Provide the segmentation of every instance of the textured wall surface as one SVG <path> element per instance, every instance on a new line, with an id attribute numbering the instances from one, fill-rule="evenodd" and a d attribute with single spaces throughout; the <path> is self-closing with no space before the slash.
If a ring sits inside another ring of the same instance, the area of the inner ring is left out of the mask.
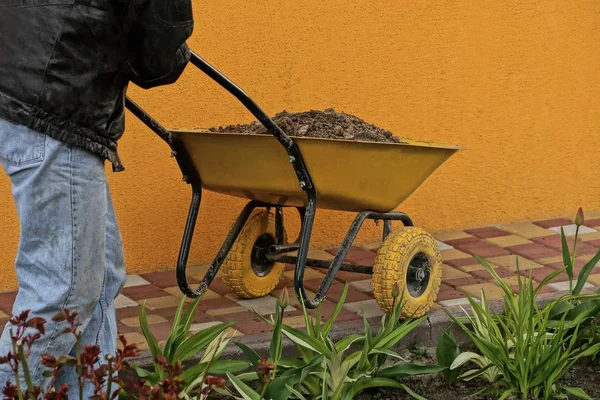
<path id="1" fill-rule="evenodd" d="M 190 46 L 248 91 L 268 113 L 333 107 L 357 115 L 400 136 L 466 146 L 470 149 L 450 158 L 402 207 L 418 224 L 431 231 L 571 214 L 581 205 L 590 211 L 600 211 L 600 174 L 599 170 L 600 126 L 600 3 L 596 1 L 433 1 L 429 2 L 344 0 L 294 2 L 282 0 L 223 0 L 216 2 L 196 2 L 196 29 Z M 190 195 L 166 146 L 131 116 L 120 149 L 127 171 L 109 176 L 126 246 L 129 273 L 158 270 L 174 266 Z M 199 72 L 190 67 L 176 86 L 145 91 L 133 87 L 129 94 L 168 127 L 203 127 L 251 120 L 252 116 Z M 206 195 L 200 217 L 191 264 L 205 263 L 214 255 L 241 202 L 219 195 Z M 18 224 L 7 177 L 0 177 L 0 240 L 1 290 L 17 286 L 12 264 L 18 241 Z M 320 246 L 333 245 L 346 230 L 352 215 L 320 212 L 313 244 Z M 371 241 L 377 232 L 371 227 L 360 238 Z"/>

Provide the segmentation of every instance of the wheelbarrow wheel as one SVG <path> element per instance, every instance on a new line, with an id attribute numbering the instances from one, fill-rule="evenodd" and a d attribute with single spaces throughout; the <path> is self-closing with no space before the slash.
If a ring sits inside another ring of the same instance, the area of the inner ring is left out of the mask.
<path id="1" fill-rule="evenodd" d="M 268 295 L 278 284 L 284 271 L 285 265 L 268 261 L 265 257 L 270 246 L 276 244 L 275 219 L 274 214 L 264 211 L 255 211 L 249 218 L 221 268 L 223 280 L 227 287 L 238 296 L 242 298 L 256 298 Z"/>
<path id="2" fill-rule="evenodd" d="M 398 281 L 401 287 L 401 291 L 397 301 L 401 299 L 404 305 L 401 312 L 401 318 L 424 316 L 434 304 L 440 287 L 442 275 L 442 261 L 439 249 L 435 240 L 431 235 L 419 228 L 411 227 L 405 227 L 392 232 L 387 238 L 378 252 L 374 266 L 373 275 L 374 296 L 382 311 L 389 314 L 393 311 L 394 299 L 392 292 L 394 286 Z"/>

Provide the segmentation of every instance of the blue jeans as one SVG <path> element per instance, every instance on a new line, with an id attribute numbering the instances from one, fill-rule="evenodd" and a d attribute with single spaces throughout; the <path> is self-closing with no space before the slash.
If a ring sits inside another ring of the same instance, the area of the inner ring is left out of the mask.
<path id="1" fill-rule="evenodd" d="M 46 321 L 46 333 L 34 346 L 28 362 L 34 383 L 47 387 L 50 381 L 42 376 L 45 368 L 40 362 L 40 355 L 47 354 L 57 356 L 69 354 L 74 355 L 75 340 L 73 334 L 64 334 L 65 323 L 54 323 L 51 318 L 63 308 L 77 312 L 83 345 L 99 345 L 101 350 L 101 363 L 106 355 L 116 353 L 117 330 L 115 300 L 124 285 L 126 277 L 122 243 L 106 179 L 103 159 L 89 152 L 53 139 L 30 129 L 0 119 L 0 162 L 10 179 L 20 222 L 20 241 L 15 263 L 19 287 L 12 313 L 17 315 L 24 310 L 31 310 L 30 317 L 43 317 Z M 69 398 L 79 399 L 77 379 L 73 368 L 68 368 L 58 384 L 68 383 L 71 387 Z M 12 350 L 8 323 L 0 339 L 0 356 Z M 5 364 L 0 370 L 0 384 L 2 388 L 7 379 L 14 380 L 11 372 Z M 91 387 L 86 387 L 84 398 L 89 398 Z"/>

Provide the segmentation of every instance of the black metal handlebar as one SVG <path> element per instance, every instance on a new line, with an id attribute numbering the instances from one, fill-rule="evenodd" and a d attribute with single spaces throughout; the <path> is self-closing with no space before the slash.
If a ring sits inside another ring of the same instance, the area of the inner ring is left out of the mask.
<path id="1" fill-rule="evenodd" d="M 300 188 L 307 194 L 307 205 L 303 212 L 297 261 L 296 263 L 294 284 L 296 295 L 304 300 L 305 305 L 309 308 L 315 308 L 324 296 L 325 291 L 320 291 L 313 300 L 308 298 L 303 285 L 304 269 L 307 261 L 309 245 L 316 211 L 316 189 L 298 146 L 242 89 L 211 65 L 195 53 L 191 52 L 190 62 L 239 100 L 265 127 L 282 145 L 285 149 L 296 174 Z M 238 235 L 250 212 L 257 204 L 252 202 L 245 208 L 209 269 L 199 289 L 194 291 L 189 286 L 185 272 L 201 198 L 201 180 L 198 174 L 181 144 L 174 142 L 171 133 L 147 113 L 127 96 L 126 101 L 127 108 L 170 146 L 184 174 L 184 180 L 192 185 L 193 195 L 177 265 L 177 281 L 184 294 L 194 297 L 199 296 L 213 279 Z M 330 273 L 323 286 L 329 287 L 334 276 Z"/>

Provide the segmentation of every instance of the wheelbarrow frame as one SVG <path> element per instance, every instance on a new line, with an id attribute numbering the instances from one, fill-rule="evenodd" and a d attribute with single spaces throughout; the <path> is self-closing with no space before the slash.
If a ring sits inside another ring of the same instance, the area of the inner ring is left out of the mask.
<path id="1" fill-rule="evenodd" d="M 317 194 L 315 186 L 298 146 L 242 89 L 197 54 L 192 51 L 190 62 L 240 101 L 265 127 L 285 149 L 297 177 L 300 188 L 305 192 L 307 198 L 306 207 L 295 207 L 300 215 L 301 227 L 300 232 L 295 242 L 290 244 L 284 243 L 284 225 L 283 208 L 288 206 L 264 203 L 252 200 L 247 203 L 230 229 L 221 247 L 196 291 L 191 288 L 186 275 L 187 264 L 202 197 L 202 180 L 182 142 L 127 96 L 126 107 L 137 117 L 169 145 L 183 175 L 183 180 L 191 186 L 192 195 L 177 263 L 176 276 L 179 288 L 188 297 L 198 297 L 208 288 L 218 272 L 253 211 L 258 208 L 275 209 L 275 244 L 266 249 L 257 249 L 256 257 L 266 263 L 280 262 L 295 265 L 294 278 L 294 287 L 297 298 L 308 308 L 316 308 L 325 297 L 339 271 L 373 274 L 373 267 L 368 265 L 356 265 L 344 262 L 349 250 L 362 226 L 366 220 L 383 221 L 383 240 L 387 238 L 392 228 L 392 221 L 400 221 L 406 226 L 413 226 L 413 222 L 405 213 L 364 211 L 357 214 L 335 256 L 332 261 L 309 258 L 308 255 L 317 206 Z M 327 269 L 327 272 L 314 298 L 309 298 L 304 287 L 304 274 L 306 266 Z M 297 250 L 297 257 L 287 254 Z"/>

